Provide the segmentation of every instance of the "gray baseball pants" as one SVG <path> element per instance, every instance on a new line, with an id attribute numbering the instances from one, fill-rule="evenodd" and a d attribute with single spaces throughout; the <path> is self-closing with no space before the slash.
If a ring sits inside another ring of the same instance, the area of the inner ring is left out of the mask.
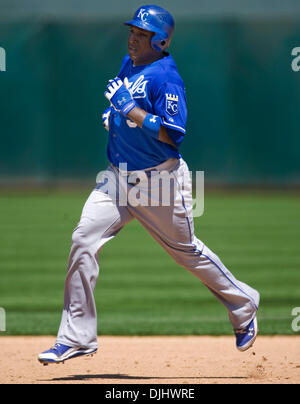
<path id="1" fill-rule="evenodd" d="M 98 255 L 103 245 L 115 237 L 118 233 L 127 223 L 136 218 L 152 236 L 180 266 L 184 267 L 202 281 L 205 285 L 227 309 L 229 314 L 229 319 L 234 329 L 244 328 L 255 317 L 259 302 L 259 293 L 248 285 L 237 280 L 214 253 L 195 236 L 192 212 L 192 188 L 191 181 L 187 186 L 186 179 L 189 174 L 187 164 L 182 160 L 169 160 L 163 168 L 174 176 L 171 187 L 174 192 L 174 198 L 165 206 L 155 206 L 155 199 L 159 193 L 153 192 L 149 204 L 149 174 L 158 175 L 158 171 L 153 170 L 147 171 L 147 176 L 142 178 L 138 184 L 133 180 L 113 166 L 109 167 L 105 175 L 105 179 L 91 194 L 86 202 L 78 225 L 73 232 L 71 252 L 69 257 L 67 277 L 65 283 L 65 290 L 63 314 L 56 342 L 74 347 L 97 348 L 97 315 L 94 297 L 94 290 L 99 272 Z M 140 201 L 148 199 L 148 206 L 144 203 L 136 204 L 137 198 L 127 197 L 131 193 L 134 197 L 139 193 Z M 156 191 L 162 188 L 161 182 L 152 181 L 152 190 Z M 158 199 L 161 203 L 161 194 Z"/>

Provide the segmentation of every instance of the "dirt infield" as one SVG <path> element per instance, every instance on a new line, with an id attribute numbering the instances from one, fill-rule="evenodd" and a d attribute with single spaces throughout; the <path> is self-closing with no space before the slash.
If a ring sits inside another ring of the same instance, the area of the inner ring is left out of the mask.
<path id="1" fill-rule="evenodd" d="M 300 383 L 300 336 L 291 336 L 259 337 L 252 349 L 244 353 L 238 352 L 234 346 L 234 337 L 105 337 L 99 338 L 99 352 L 93 357 L 87 357 L 74 359 L 64 364 L 43 366 L 37 362 L 37 354 L 53 345 L 54 337 L 10 337 L 2 336 L 0 340 L 1 345 L 0 368 L 0 384 L 61 384 L 65 383 L 98 384 L 255 384 L 268 384 Z"/>

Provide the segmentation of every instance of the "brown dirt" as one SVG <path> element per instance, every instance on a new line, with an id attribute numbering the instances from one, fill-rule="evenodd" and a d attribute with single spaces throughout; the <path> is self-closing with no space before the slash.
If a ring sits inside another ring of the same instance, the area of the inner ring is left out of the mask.
<path id="1" fill-rule="evenodd" d="M 0 368 L 0 384 L 73 384 L 187 384 L 300 384 L 300 336 L 282 336 L 266 337 L 260 336 L 251 350 L 241 353 L 236 350 L 233 337 L 199 337 L 195 336 L 187 337 L 103 337 L 99 338 L 99 352 L 93 357 L 78 358 L 68 361 L 64 364 L 43 366 L 37 361 L 37 353 L 49 348 L 55 342 L 53 337 L 13 337 L 1 336 L 0 341 L 1 345 Z"/>

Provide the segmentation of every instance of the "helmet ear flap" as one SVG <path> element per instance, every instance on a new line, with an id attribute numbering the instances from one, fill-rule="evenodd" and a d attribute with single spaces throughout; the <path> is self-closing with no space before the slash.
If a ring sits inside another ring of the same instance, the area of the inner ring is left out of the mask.
<path id="1" fill-rule="evenodd" d="M 151 41 L 151 45 L 153 49 L 159 52 L 164 51 L 169 45 L 169 41 L 166 41 L 168 40 L 162 38 L 161 35 L 157 34 L 155 34 L 152 39 Z"/>

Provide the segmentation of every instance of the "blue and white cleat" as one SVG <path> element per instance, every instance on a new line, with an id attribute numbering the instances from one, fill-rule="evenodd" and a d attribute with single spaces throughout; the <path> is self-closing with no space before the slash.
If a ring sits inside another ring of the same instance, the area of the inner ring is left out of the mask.
<path id="1" fill-rule="evenodd" d="M 95 354 L 98 350 L 96 348 L 92 349 L 86 349 L 79 347 L 72 347 L 57 343 L 49 350 L 45 351 L 38 355 L 38 359 L 41 364 L 47 365 L 51 363 L 64 363 L 64 361 L 77 357 L 82 356 L 86 356 Z"/>
<path id="2" fill-rule="evenodd" d="M 243 352 L 247 350 L 252 347 L 256 339 L 258 331 L 257 318 L 255 317 L 249 324 L 246 328 L 234 330 L 236 337 L 236 345 L 238 350 Z"/>

